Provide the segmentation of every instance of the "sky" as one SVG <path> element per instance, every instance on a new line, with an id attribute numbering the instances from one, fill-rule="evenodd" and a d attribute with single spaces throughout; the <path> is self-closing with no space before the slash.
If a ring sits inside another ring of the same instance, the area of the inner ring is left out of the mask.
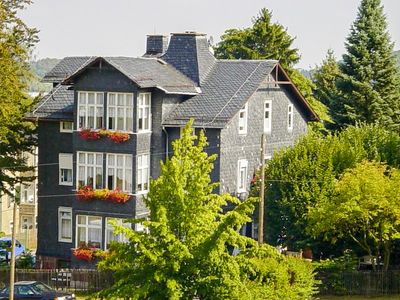
<path id="1" fill-rule="evenodd" d="M 140 56 L 145 52 L 146 34 L 168 34 L 172 32 L 197 31 L 213 37 L 214 43 L 218 42 L 226 29 L 247 27 L 251 25 L 251 20 L 264 6 L 273 12 L 273 22 L 278 22 L 287 28 L 289 34 L 296 38 L 294 44 L 299 50 L 302 58 L 296 67 L 309 69 L 322 62 L 328 49 L 333 49 L 338 58 L 345 52 L 344 43 L 351 25 L 355 19 L 360 0 L 216 0 L 59 0 L 34 0 L 34 3 L 20 14 L 27 24 L 40 30 L 39 36 L 40 40 L 35 51 L 36 58 L 94 55 L 99 56 Z M 382 0 L 387 18 L 389 32 L 395 45 L 395 49 L 400 49 L 400 0 Z"/>

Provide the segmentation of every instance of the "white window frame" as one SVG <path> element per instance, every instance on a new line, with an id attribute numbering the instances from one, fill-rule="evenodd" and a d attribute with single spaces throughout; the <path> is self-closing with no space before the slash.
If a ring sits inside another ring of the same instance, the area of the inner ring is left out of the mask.
<path id="1" fill-rule="evenodd" d="M 87 178 L 88 180 L 88 168 L 93 168 L 93 189 L 99 189 L 103 188 L 104 177 L 103 162 L 103 153 L 97 152 L 90 152 L 78 151 L 77 153 L 76 164 L 76 188 L 80 188 L 79 184 L 80 178 L 80 168 L 82 167 L 84 171 L 84 186 L 88 186 Z M 97 186 L 96 181 L 97 168 L 101 168 L 101 172 L 99 174 L 101 173 L 101 183 Z M 88 158 L 91 153 L 94 157 L 93 164 L 88 163 Z M 101 164 L 97 164 L 97 155 L 101 155 Z M 80 157 L 81 153 L 85 157 L 85 161 L 84 162 L 80 162 Z"/>
<path id="2" fill-rule="evenodd" d="M 147 154 L 143 154 L 137 155 L 137 161 L 136 159 L 137 164 L 136 171 L 136 194 L 144 194 L 148 192 L 149 191 L 150 177 L 150 155 L 148 152 Z M 139 184 L 143 185 L 142 186 L 139 190 Z M 145 184 L 147 184 L 147 188 L 144 188 Z M 143 162 L 147 162 L 144 165 Z"/>
<path id="3" fill-rule="evenodd" d="M 151 93 L 140 93 L 138 94 L 137 105 L 137 132 L 150 132 L 151 130 L 152 121 L 151 106 Z M 143 128 L 140 128 L 140 115 L 145 116 L 146 115 L 147 118 L 147 122 L 146 123 L 146 118 L 143 117 Z M 148 97 L 148 104 L 145 103 L 146 97 L 147 95 Z M 147 115 L 145 113 L 146 111 L 146 107 L 147 109 Z"/>
<path id="4" fill-rule="evenodd" d="M 240 109 L 239 114 L 239 125 L 238 123 L 239 134 L 247 134 L 248 108 L 248 103 L 247 103 Z M 240 116 L 243 114 L 243 117 Z M 242 127 L 244 128 L 241 128 Z"/>
<path id="5" fill-rule="evenodd" d="M 133 118 L 133 109 L 134 93 L 121 93 L 109 92 L 107 96 L 107 108 L 106 117 L 107 129 L 114 131 L 122 131 L 131 133 L 133 130 L 134 119 Z M 122 110 L 123 118 L 122 123 L 122 128 L 118 128 L 118 110 Z M 110 111 L 112 108 L 114 111 L 114 126 L 110 126 L 110 121 L 109 119 L 111 114 Z M 123 104 L 119 104 L 119 98 L 122 97 Z M 114 96 L 114 104 L 111 104 L 111 97 Z M 130 115 L 131 123 L 129 127 L 128 121 Z"/>
<path id="6" fill-rule="evenodd" d="M 293 129 L 294 114 L 293 112 L 294 108 L 293 104 L 289 103 L 291 104 L 288 104 L 288 109 L 287 113 L 288 111 L 287 128 L 290 133 Z"/>
<path id="7" fill-rule="evenodd" d="M 272 127 L 272 100 L 265 100 L 264 103 L 264 133 L 271 133 Z M 268 113 L 268 118 L 266 118 L 266 113 Z M 268 109 L 267 107 L 268 104 Z"/>
<path id="8" fill-rule="evenodd" d="M 77 112 L 77 124 L 78 130 L 85 129 L 100 129 L 104 128 L 104 92 L 88 91 L 78 91 Z M 90 108 L 94 110 L 93 121 L 93 127 L 89 127 L 89 112 Z M 90 104 L 88 102 L 89 94 L 94 94 L 94 103 Z M 84 118 L 83 127 L 80 121 L 81 113 L 83 114 L 82 117 Z M 97 120 L 101 116 L 101 123 L 98 127 Z M 99 109 L 102 112 L 98 112 Z M 82 108 L 84 110 L 82 113 Z"/>
<path id="9" fill-rule="evenodd" d="M 109 241 L 108 236 L 109 231 L 111 231 L 113 236 L 117 236 L 117 241 L 115 241 L 121 243 L 125 243 L 129 242 L 129 239 L 121 233 L 117 235 L 114 234 L 114 226 L 109 223 L 112 219 L 113 220 L 117 221 L 117 224 L 124 227 L 131 229 L 131 223 L 123 223 L 124 219 L 119 218 L 107 217 L 106 218 L 105 238 L 105 244 L 104 242 L 105 248 L 106 251 L 108 248 Z"/>
<path id="10" fill-rule="evenodd" d="M 132 155 L 128 154 L 107 153 L 106 170 L 106 187 L 109 189 L 117 189 L 117 175 L 118 171 L 122 171 L 122 186 L 120 190 L 132 194 L 132 176 L 133 172 L 132 171 L 133 159 Z M 111 170 L 112 170 L 114 176 L 112 185 L 111 187 L 108 185 L 109 181 L 108 177 Z M 122 166 L 118 166 L 118 160 L 122 158 Z M 115 163 L 112 165 L 110 163 L 112 157 Z M 130 167 L 128 163 L 130 159 Z"/>
<path id="11" fill-rule="evenodd" d="M 89 230 L 92 229 L 100 229 L 100 245 L 98 249 L 102 249 L 103 241 L 103 219 L 101 216 L 89 215 L 76 215 L 76 228 L 75 245 L 77 249 L 79 247 L 78 240 L 78 234 L 79 228 L 84 228 L 86 229 L 85 234 L 85 244 L 90 247 L 89 242 Z M 100 219 L 100 225 L 89 225 L 89 218 L 96 218 Z M 85 224 L 79 224 L 78 221 L 79 221 L 79 217 L 85 217 Z"/>
<path id="12" fill-rule="evenodd" d="M 73 184 L 73 154 L 67 153 L 59 153 L 59 185 L 70 186 L 74 185 Z M 71 170 L 71 180 L 69 181 L 63 181 L 62 170 Z"/>
<path id="13" fill-rule="evenodd" d="M 60 132 L 63 133 L 71 133 L 73 132 L 74 122 L 70 121 L 60 121 Z M 71 125 L 71 129 L 68 129 L 64 128 L 65 123 L 66 124 L 70 124 Z"/>
<path id="14" fill-rule="evenodd" d="M 247 192 L 247 188 L 248 170 L 248 161 L 245 159 L 241 159 L 239 160 L 238 160 L 237 179 L 237 191 L 238 193 L 242 193 Z M 244 168 L 244 174 L 242 179 L 242 177 L 242 168 Z"/>
<path id="15" fill-rule="evenodd" d="M 58 210 L 58 241 L 61 242 L 72 243 L 72 208 L 70 207 L 59 207 Z M 65 219 L 70 221 L 70 229 L 71 237 L 69 238 L 62 238 L 62 221 Z M 70 217 L 65 217 L 61 214 L 64 212 L 65 213 L 69 213 L 70 215 Z"/>

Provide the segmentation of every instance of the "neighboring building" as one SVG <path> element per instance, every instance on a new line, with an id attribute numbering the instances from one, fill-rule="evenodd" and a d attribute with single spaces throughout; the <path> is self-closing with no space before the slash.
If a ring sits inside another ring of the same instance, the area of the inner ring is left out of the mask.
<path id="1" fill-rule="evenodd" d="M 13 220 L 13 215 L 14 199 L 15 197 L 20 200 L 20 204 L 17 210 L 17 233 L 16 238 L 28 249 L 36 249 L 37 241 L 36 219 L 37 215 L 37 199 L 36 180 L 32 182 L 28 182 L 17 187 L 15 192 L 15 196 L 3 195 L 0 198 L 0 232 L 3 232 L 7 236 L 12 236 Z M 23 153 L 26 157 L 28 166 L 37 166 L 37 152 L 33 153 Z M 25 173 L 24 175 L 31 177 L 36 177 L 36 168 L 35 171 Z"/>
<path id="2" fill-rule="evenodd" d="M 141 199 L 148 191 L 150 177 L 155 179 L 160 173 L 160 161 L 172 152 L 171 142 L 180 137 L 180 129 L 193 117 L 195 128 L 204 129 L 209 142 L 207 152 L 219 154 L 212 175 L 212 180 L 221 182 L 218 191 L 246 197 L 253 174 L 260 165 L 260 139 L 263 132 L 267 134 L 267 159 L 277 149 L 292 145 L 298 137 L 306 133 L 308 121 L 318 121 L 317 116 L 290 80 L 277 61 L 267 60 L 216 60 L 212 54 L 205 35 L 192 32 L 172 34 L 168 44 L 168 36 L 148 35 L 146 53 L 142 58 L 119 57 L 67 57 L 45 76 L 45 81 L 53 83 L 54 89 L 34 110 L 32 117 L 38 119 L 39 161 L 39 203 L 37 260 L 42 267 L 51 268 L 80 263 L 71 255 L 71 249 L 83 244 L 104 249 L 111 240 L 121 240 L 121 236 L 115 236 L 108 221 L 111 217 L 119 219 L 147 216 L 148 212 Z M 123 204 L 103 201 L 78 201 L 75 193 L 81 186 L 91 186 L 95 189 L 120 189 L 132 195 L 131 200 Z M 81 137 L 83 127 L 98 130 L 122 131 L 129 134 L 130 139 L 122 143 L 116 143 L 106 138 L 91 141 Z"/>

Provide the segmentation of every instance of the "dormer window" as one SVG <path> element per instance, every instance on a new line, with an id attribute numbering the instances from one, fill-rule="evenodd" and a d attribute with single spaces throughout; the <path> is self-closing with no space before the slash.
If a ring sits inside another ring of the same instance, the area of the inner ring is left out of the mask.
<path id="1" fill-rule="evenodd" d="M 104 93 L 100 92 L 86 92 L 78 91 L 78 113 L 77 111 L 78 118 L 78 128 L 99 129 L 104 128 L 103 117 Z"/>
<path id="2" fill-rule="evenodd" d="M 138 105 L 137 124 L 137 128 L 138 132 L 145 131 L 150 131 L 151 129 L 151 93 L 140 93 L 138 97 Z"/>
<path id="3" fill-rule="evenodd" d="M 133 93 L 108 93 L 108 100 L 107 117 L 108 123 L 107 125 L 109 130 L 115 130 L 131 132 L 133 131 Z"/>
<path id="4" fill-rule="evenodd" d="M 243 108 L 239 111 L 239 134 L 247 134 L 247 123 L 248 107 L 247 103 L 246 103 Z"/>

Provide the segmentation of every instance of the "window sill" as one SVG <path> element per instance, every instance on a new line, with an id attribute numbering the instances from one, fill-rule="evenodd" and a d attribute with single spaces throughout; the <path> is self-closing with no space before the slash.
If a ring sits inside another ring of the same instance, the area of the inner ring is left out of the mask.
<path id="1" fill-rule="evenodd" d="M 65 240 L 67 239 L 63 240 L 65 239 L 59 239 L 58 242 L 65 243 L 72 243 L 72 239 L 70 240 Z"/>
<path id="2" fill-rule="evenodd" d="M 70 183 L 68 182 L 69 183 L 64 183 L 60 182 L 59 185 L 62 186 L 73 186 L 73 184 L 71 181 Z"/>
<path id="3" fill-rule="evenodd" d="M 137 134 L 141 134 L 152 133 L 152 131 L 150 130 L 140 130 L 142 131 L 137 131 L 136 135 Z"/>

